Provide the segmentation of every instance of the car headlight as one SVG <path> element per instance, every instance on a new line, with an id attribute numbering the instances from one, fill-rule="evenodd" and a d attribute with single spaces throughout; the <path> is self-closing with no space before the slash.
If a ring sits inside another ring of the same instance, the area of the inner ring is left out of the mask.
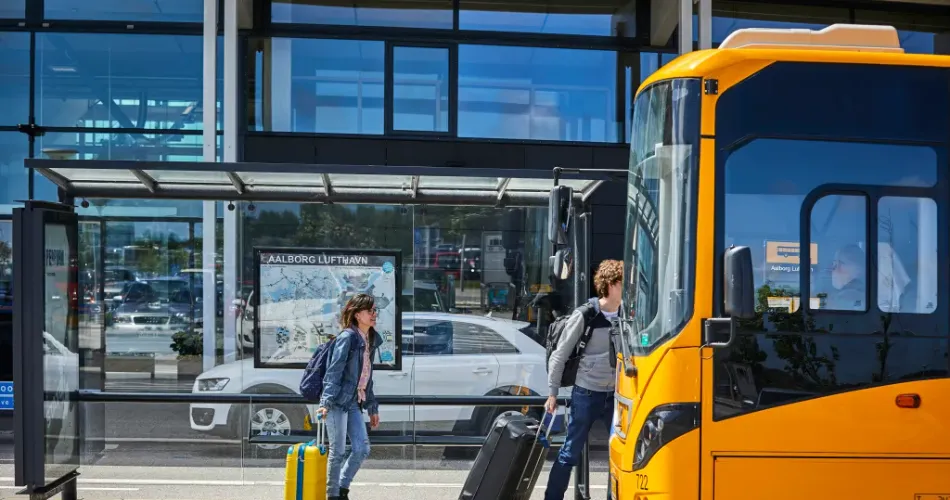
<path id="1" fill-rule="evenodd" d="M 123 315 L 115 315 L 114 319 L 115 323 L 132 323 L 131 316 Z"/>
<path id="2" fill-rule="evenodd" d="M 633 470 L 643 469 L 659 449 L 676 438 L 699 426 L 700 418 L 700 412 L 698 403 L 677 403 L 658 406 L 651 411 L 642 426 L 636 442 Z"/>
<path id="3" fill-rule="evenodd" d="M 223 390 L 229 382 L 230 378 L 209 378 L 207 379 L 199 379 L 197 382 L 197 390 L 201 392 L 214 392 Z"/>

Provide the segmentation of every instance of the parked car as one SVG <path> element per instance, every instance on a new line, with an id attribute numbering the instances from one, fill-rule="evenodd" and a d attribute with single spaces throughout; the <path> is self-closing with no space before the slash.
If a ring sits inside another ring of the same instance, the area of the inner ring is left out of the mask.
<path id="1" fill-rule="evenodd" d="M 547 395 L 546 357 L 544 347 L 524 333 L 532 326 L 527 323 L 482 316 L 419 312 L 403 314 L 402 337 L 402 365 L 400 370 L 377 370 L 374 375 L 376 395 L 414 395 L 419 396 L 452 395 L 470 396 L 491 395 Z M 263 403 L 250 409 L 249 429 L 240 429 L 241 415 L 248 415 L 247 410 L 228 404 L 191 404 L 189 417 L 192 429 L 228 438 L 248 436 L 286 435 L 304 428 L 304 421 L 316 408 L 312 405 L 289 406 Z M 193 387 L 193 393 L 297 394 L 302 373 L 302 369 L 255 368 L 252 358 L 218 366 L 198 376 Z M 386 423 L 450 422 L 468 434 L 486 435 L 494 419 L 505 412 L 522 412 L 522 407 L 433 406 L 429 405 L 406 406 L 381 405 L 380 411 L 381 420 Z M 538 417 L 543 410 L 539 407 L 530 409 Z M 570 389 L 561 389 L 561 396 L 568 396 Z M 555 428 L 560 427 L 560 416 L 555 422 Z"/>

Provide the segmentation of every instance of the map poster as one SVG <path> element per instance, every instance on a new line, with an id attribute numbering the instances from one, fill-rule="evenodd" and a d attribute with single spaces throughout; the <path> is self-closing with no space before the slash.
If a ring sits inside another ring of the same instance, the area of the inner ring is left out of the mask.
<path id="1" fill-rule="evenodd" d="M 340 314 L 347 301 L 360 292 L 373 295 L 378 312 L 376 329 L 383 343 L 373 354 L 374 369 L 401 369 L 401 359 L 397 349 L 401 341 L 401 312 L 398 307 L 398 295 L 401 291 L 401 252 L 397 250 L 367 250 L 312 248 L 256 248 L 254 252 L 256 265 L 255 302 L 255 366 L 270 368 L 304 368 L 318 347 L 340 332 Z"/>

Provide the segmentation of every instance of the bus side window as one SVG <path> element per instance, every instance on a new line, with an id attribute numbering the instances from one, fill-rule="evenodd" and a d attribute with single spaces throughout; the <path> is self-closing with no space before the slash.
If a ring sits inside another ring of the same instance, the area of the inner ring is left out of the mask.
<path id="1" fill-rule="evenodd" d="M 935 201 L 929 198 L 903 197 L 881 197 L 877 205 L 878 231 L 878 256 L 877 269 L 878 289 L 877 306 L 883 312 L 929 314 L 935 311 L 937 303 L 938 272 L 937 261 L 937 206 Z"/>
<path id="2" fill-rule="evenodd" d="M 865 312 L 868 305 L 867 221 L 867 200 L 866 196 L 844 195 L 828 195 L 819 199 L 812 208 L 810 216 L 811 252 L 810 309 Z"/>

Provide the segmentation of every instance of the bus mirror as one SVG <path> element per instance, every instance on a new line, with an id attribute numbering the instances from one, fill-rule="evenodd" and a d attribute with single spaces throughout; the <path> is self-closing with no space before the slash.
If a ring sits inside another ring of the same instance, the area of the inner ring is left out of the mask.
<path id="1" fill-rule="evenodd" d="M 749 319 L 753 317 L 755 312 L 755 299 L 751 250 L 744 246 L 733 246 L 725 251 L 723 273 L 723 288 L 724 312 L 727 317 L 742 319 Z"/>
<path id="2" fill-rule="evenodd" d="M 568 245 L 567 230 L 569 222 L 571 204 L 573 196 L 573 191 L 570 186 L 560 185 L 554 187 L 550 193 L 549 202 L 549 211 L 548 216 L 549 228 L 548 233 L 549 241 L 555 245 Z"/>
<path id="3" fill-rule="evenodd" d="M 551 271 L 554 278 L 562 281 L 567 279 L 571 276 L 572 266 L 572 256 L 569 249 L 560 249 L 550 258 L 551 266 Z"/>

